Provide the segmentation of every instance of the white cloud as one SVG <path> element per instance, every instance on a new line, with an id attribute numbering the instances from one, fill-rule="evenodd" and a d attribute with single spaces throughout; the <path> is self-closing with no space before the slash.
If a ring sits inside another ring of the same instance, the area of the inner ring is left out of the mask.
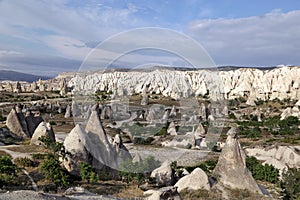
<path id="1" fill-rule="evenodd" d="M 190 32 L 211 54 L 217 65 L 229 64 L 238 65 L 277 65 L 278 63 L 293 64 L 300 63 L 300 57 L 297 55 L 300 50 L 300 11 L 294 11 L 286 13 L 281 13 L 280 10 L 276 10 L 263 16 L 255 16 L 246 18 L 230 19 L 201 20 L 190 23 L 188 28 Z"/>

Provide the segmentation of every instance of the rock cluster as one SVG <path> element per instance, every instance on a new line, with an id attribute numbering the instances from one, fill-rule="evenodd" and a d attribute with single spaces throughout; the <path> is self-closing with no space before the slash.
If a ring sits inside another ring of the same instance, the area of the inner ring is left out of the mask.
<path id="1" fill-rule="evenodd" d="M 81 125 L 76 125 L 76 126 L 65 139 L 64 144 L 67 151 L 71 152 L 72 155 L 69 157 L 67 161 L 64 161 L 64 166 L 70 171 L 74 173 L 78 173 L 79 163 L 83 161 L 89 163 L 95 168 L 100 170 L 104 169 L 109 168 L 117 170 L 121 163 L 129 159 L 132 159 L 130 154 L 127 149 L 123 144 L 120 136 L 116 135 L 114 139 L 109 136 L 105 131 L 103 127 L 100 119 L 99 114 L 96 110 L 93 110 L 84 129 Z"/>
<path id="2" fill-rule="evenodd" d="M 259 160 L 264 161 L 264 164 L 268 164 L 272 165 L 280 171 L 280 175 L 281 175 L 283 171 L 287 169 L 288 167 L 293 168 L 300 168 L 300 156 L 298 152 L 300 151 L 300 147 L 284 146 L 272 146 L 274 147 L 262 148 L 247 148 L 246 151 L 247 155 L 256 157 Z"/>
<path id="3" fill-rule="evenodd" d="M 178 71 L 163 69 L 159 69 L 149 72 L 134 71 L 124 72 L 115 71 L 106 73 L 100 72 L 82 76 L 78 75 L 69 81 L 68 86 L 74 88 L 73 92 L 80 91 L 113 91 L 114 84 L 114 80 L 118 80 L 116 87 L 122 86 L 125 93 L 142 93 L 145 87 L 148 86 L 148 93 L 152 93 L 161 94 L 165 96 L 169 96 L 175 99 L 189 97 L 194 94 L 203 96 L 208 94 L 213 99 L 232 99 L 245 96 L 249 97 L 247 104 L 255 106 L 255 100 L 279 99 L 282 100 L 286 98 L 299 100 L 300 96 L 299 86 L 300 86 L 300 67 L 282 67 L 269 70 L 263 70 L 252 68 L 241 68 L 233 70 L 223 71 L 202 70 L 192 71 Z"/>
<path id="4" fill-rule="evenodd" d="M 20 138 L 31 138 L 36 128 L 43 120 L 40 116 L 34 116 L 29 110 L 26 114 L 26 116 L 22 113 L 22 109 L 21 106 L 16 106 L 16 107 L 12 109 L 8 116 L 7 115 L 6 125 L 13 135 Z"/>

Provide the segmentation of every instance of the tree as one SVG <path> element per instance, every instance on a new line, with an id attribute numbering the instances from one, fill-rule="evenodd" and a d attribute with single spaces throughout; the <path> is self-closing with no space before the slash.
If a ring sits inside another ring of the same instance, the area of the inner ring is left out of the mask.
<path id="1" fill-rule="evenodd" d="M 299 200 L 300 194 L 300 169 L 294 168 L 289 168 L 288 170 L 283 173 L 282 177 L 281 186 L 283 191 L 284 199 L 287 200 L 292 199 Z"/>

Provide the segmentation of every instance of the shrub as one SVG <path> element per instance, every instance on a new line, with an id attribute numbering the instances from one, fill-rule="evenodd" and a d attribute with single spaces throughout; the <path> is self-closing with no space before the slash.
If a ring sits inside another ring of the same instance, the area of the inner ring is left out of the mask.
<path id="1" fill-rule="evenodd" d="M 94 183 L 98 181 L 99 179 L 99 177 L 97 173 L 96 173 L 94 168 L 92 168 L 92 166 L 85 162 L 81 162 L 80 165 L 80 173 L 82 180 L 85 180 L 89 182 Z"/>
<path id="2" fill-rule="evenodd" d="M 35 165 L 34 160 L 33 162 L 30 158 L 24 157 L 23 158 L 21 157 L 14 159 L 14 163 L 20 167 L 24 168 L 25 167 L 34 167 Z"/>
<path id="3" fill-rule="evenodd" d="M 18 169 L 17 167 L 11 160 L 8 156 L 0 156 L 0 185 L 6 185 L 11 184 L 13 180 L 16 176 Z"/>
<path id="4" fill-rule="evenodd" d="M 132 162 L 132 160 L 128 160 L 120 164 L 118 171 L 119 175 L 123 178 L 121 179 L 125 180 L 127 183 L 134 180 L 138 182 L 139 186 L 142 182 L 144 182 L 147 177 L 147 175 L 150 171 L 151 172 L 160 165 L 159 161 L 155 160 L 154 157 L 150 156 L 148 157 L 146 157 L 143 161 L 139 162 Z"/>
<path id="5" fill-rule="evenodd" d="M 199 164 L 198 165 L 185 167 L 185 168 L 188 172 L 192 172 L 195 168 L 199 167 L 200 168 L 207 173 L 211 173 L 215 167 L 217 163 L 217 160 L 207 160 L 203 162 L 202 162 Z"/>
<path id="6" fill-rule="evenodd" d="M 52 181 L 55 185 L 60 186 L 66 187 L 67 186 L 70 184 L 70 176 L 67 170 L 61 166 L 61 163 L 57 157 L 53 156 L 53 154 L 48 154 L 47 158 L 43 163 L 41 167 L 41 171 L 48 180 Z"/>
<path id="7" fill-rule="evenodd" d="M 274 167 L 274 166 L 266 164 L 267 165 L 262 165 L 255 157 L 251 156 L 246 158 L 246 165 L 250 172 L 251 172 L 254 179 L 259 180 L 266 181 L 272 183 L 276 183 L 278 180 L 279 174 L 279 170 Z"/>
<path id="8" fill-rule="evenodd" d="M 294 168 L 289 168 L 288 170 L 283 173 L 282 177 L 281 186 L 283 191 L 283 195 L 285 200 L 292 199 L 299 199 L 300 195 L 300 169 Z"/>

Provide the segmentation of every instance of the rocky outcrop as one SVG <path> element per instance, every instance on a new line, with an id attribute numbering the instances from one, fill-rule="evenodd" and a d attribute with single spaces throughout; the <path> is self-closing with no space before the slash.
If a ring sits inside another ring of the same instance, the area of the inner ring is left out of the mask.
<path id="1" fill-rule="evenodd" d="M 291 116 L 298 117 L 299 119 L 300 115 L 300 111 L 298 107 L 299 106 L 294 106 L 293 108 L 291 107 L 286 108 L 282 113 L 280 116 L 281 116 L 280 120 L 286 119 L 287 118 Z"/>
<path id="2" fill-rule="evenodd" d="M 257 184 L 252 176 L 251 172 L 247 169 L 245 161 L 245 154 L 238 141 L 237 136 L 237 132 L 236 128 L 231 128 L 227 134 L 228 136 L 224 148 L 223 148 L 217 164 L 215 168 L 213 173 L 220 183 L 227 187 L 241 189 L 246 189 L 252 192 L 262 194 L 262 193 Z"/>
<path id="3" fill-rule="evenodd" d="M 180 192 L 185 189 L 192 190 L 197 190 L 201 189 L 210 190 L 210 184 L 208 178 L 208 177 L 205 172 L 201 169 L 199 168 L 197 168 L 193 170 L 192 173 L 181 178 L 174 186 L 178 188 L 178 192 Z"/>
<path id="4" fill-rule="evenodd" d="M 176 187 L 169 186 L 171 187 L 165 187 L 161 188 L 158 190 L 149 190 L 144 192 L 144 195 L 147 196 L 146 200 L 183 200 L 178 192 Z"/>
<path id="5" fill-rule="evenodd" d="M 256 148 L 248 148 L 247 147 L 246 152 L 248 156 L 253 156 L 260 160 L 264 161 L 269 164 L 272 164 L 276 169 L 277 167 L 280 171 L 281 170 L 287 167 L 294 168 L 300 168 L 300 156 L 298 152 L 300 151 L 300 147 L 286 146 L 273 146 L 275 147 L 263 148 L 260 147 Z"/>
<path id="6" fill-rule="evenodd" d="M 30 136 L 29 132 L 28 131 L 27 125 L 25 121 L 25 117 L 24 117 L 23 113 L 18 110 L 14 108 L 13 108 L 7 117 L 6 124 L 6 125 L 11 132 L 11 133 L 20 138 L 29 138 Z"/>
<path id="7" fill-rule="evenodd" d="M 113 91 L 114 84 L 114 80 L 118 80 L 117 87 L 124 86 L 124 90 L 131 90 L 135 93 L 141 93 L 146 86 L 148 86 L 148 93 L 151 94 L 152 92 L 177 99 L 181 97 L 189 97 L 194 94 L 203 96 L 208 95 L 212 98 L 217 99 L 222 96 L 226 99 L 232 99 L 240 97 L 249 96 L 250 100 L 247 102 L 253 106 L 255 99 L 260 100 L 275 99 L 277 98 L 281 100 L 287 98 L 299 100 L 300 96 L 299 86 L 300 84 L 300 67 L 279 67 L 271 70 L 263 70 L 252 68 L 241 68 L 234 70 L 221 71 L 213 70 L 178 71 L 174 70 L 160 69 L 145 72 L 137 71 L 121 72 L 117 71 L 104 73 L 102 72 L 73 77 L 68 83 L 69 87 L 74 87 L 73 92 L 88 91 Z"/>
<path id="8" fill-rule="evenodd" d="M 95 168 L 99 170 L 107 169 L 108 168 L 117 170 L 119 168 L 120 164 L 132 158 L 129 152 L 122 142 L 120 136 L 116 135 L 114 139 L 107 135 L 103 127 L 100 119 L 99 114 L 96 110 L 93 110 L 84 129 L 78 125 L 72 130 L 70 134 L 66 139 L 65 148 L 71 150 L 72 155 L 69 160 L 71 161 L 66 163 L 65 164 L 68 170 L 77 172 L 76 171 L 79 161 L 83 161 L 87 162 Z"/>
<path id="9" fill-rule="evenodd" d="M 153 170 L 150 177 L 155 178 L 155 179 L 158 186 L 168 186 L 172 185 L 174 181 L 174 177 L 173 172 L 171 167 L 171 163 L 170 161 L 166 161 L 158 168 Z"/>
<path id="10" fill-rule="evenodd" d="M 175 123 L 172 121 L 169 125 L 167 131 L 167 132 L 169 135 L 173 135 L 173 136 L 177 135 Z"/>
<path id="11" fill-rule="evenodd" d="M 90 141 L 88 141 L 89 139 L 86 133 L 82 127 L 78 124 L 77 124 L 68 135 L 64 140 L 64 144 L 66 151 L 72 153 L 66 157 L 68 158 L 63 160 L 63 163 L 66 169 L 73 174 L 79 174 L 80 172 L 80 163 L 82 162 L 91 163 L 91 156 L 86 147 L 87 146 L 88 146 Z"/>
<path id="12" fill-rule="evenodd" d="M 51 123 L 41 122 L 35 130 L 33 135 L 32 136 L 30 143 L 32 145 L 43 145 L 43 143 L 38 139 L 41 137 L 46 136 L 44 137 L 49 137 L 51 140 L 55 142 L 55 136 L 52 128 L 50 124 Z"/>

